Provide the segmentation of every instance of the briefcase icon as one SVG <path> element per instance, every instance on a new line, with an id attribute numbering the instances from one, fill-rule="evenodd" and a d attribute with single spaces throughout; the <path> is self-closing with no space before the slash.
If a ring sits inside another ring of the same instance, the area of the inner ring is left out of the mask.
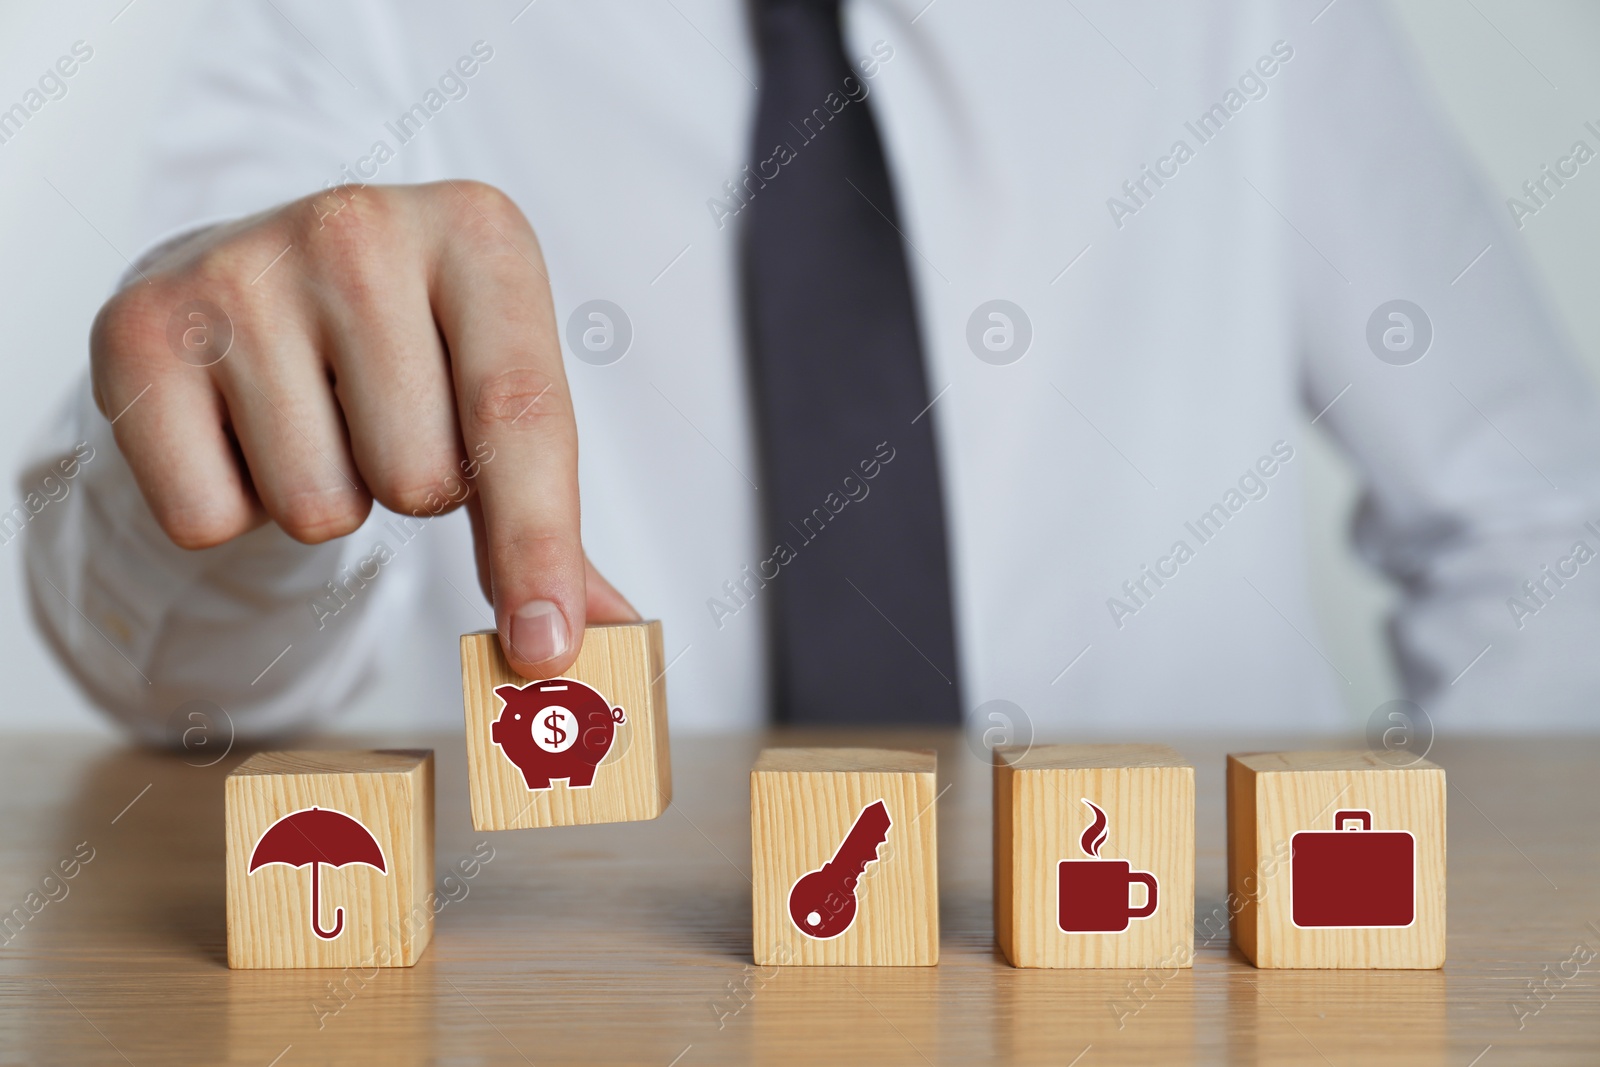
<path id="1" fill-rule="evenodd" d="M 1408 831 L 1372 831 L 1372 814 L 1366 810 L 1340 810 L 1334 817 L 1335 829 L 1294 833 L 1291 844 L 1291 893 L 1293 925 L 1302 928 L 1391 928 L 1411 926 L 1415 915 L 1415 837 Z M 1346 829 L 1351 822 L 1359 823 L 1359 829 Z"/>

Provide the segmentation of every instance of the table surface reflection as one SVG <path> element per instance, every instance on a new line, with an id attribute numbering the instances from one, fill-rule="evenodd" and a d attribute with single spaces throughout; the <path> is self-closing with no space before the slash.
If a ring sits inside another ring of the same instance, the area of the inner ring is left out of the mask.
<path id="1" fill-rule="evenodd" d="M 85 841 L 94 853 L 60 899 L 46 902 L 0 950 L 0 1063 L 126 1064 L 513 1063 L 679 1064 L 792 1062 L 1113 1064 L 1118 1063 L 1505 1064 L 1600 1063 L 1600 962 L 1574 950 L 1600 951 L 1600 740 L 1440 740 L 1431 756 L 1449 771 L 1449 961 L 1442 971 L 1256 971 L 1221 938 L 1198 941 L 1196 966 L 1184 972 L 1015 971 L 997 954 L 991 930 L 990 768 L 958 735 L 790 733 L 676 739 L 673 748 L 676 800 L 654 823 L 477 834 L 470 827 L 461 736 L 392 736 L 305 742 L 301 747 L 430 746 L 438 752 L 437 868 L 441 877 L 462 858 L 494 852 L 472 880 L 451 884 L 430 948 L 419 965 L 348 978 L 334 971 L 228 971 L 225 962 L 222 778 L 246 753 L 166 755 L 70 735 L 11 738 L 0 753 L 0 907 L 24 908 L 50 872 Z M 882 744 L 938 748 L 942 960 L 936 968 L 758 969 L 752 966 L 748 771 L 760 747 L 769 743 Z M 1208 737 L 1175 742 L 1197 766 L 1197 923 L 1225 908 L 1223 755 L 1230 750 L 1338 746 L 1279 738 Z"/>

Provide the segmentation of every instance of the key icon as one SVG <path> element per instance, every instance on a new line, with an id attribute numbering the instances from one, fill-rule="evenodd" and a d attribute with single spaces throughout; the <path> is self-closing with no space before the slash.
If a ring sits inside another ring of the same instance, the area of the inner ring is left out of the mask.
<path id="1" fill-rule="evenodd" d="M 802 933 L 819 940 L 828 940 L 844 934 L 853 923 L 857 909 L 856 888 L 866 868 L 878 859 L 878 848 L 885 841 L 892 822 L 884 802 L 880 799 L 866 806 L 857 817 L 852 827 L 830 861 L 799 878 L 791 889 L 788 902 L 791 919 Z"/>

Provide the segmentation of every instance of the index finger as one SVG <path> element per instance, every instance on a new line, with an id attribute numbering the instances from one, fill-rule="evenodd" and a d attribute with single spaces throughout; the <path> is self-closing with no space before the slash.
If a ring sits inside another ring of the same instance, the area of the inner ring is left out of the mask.
<path id="1" fill-rule="evenodd" d="M 460 422 L 467 454 L 475 457 L 493 605 L 502 645 L 513 669 L 526 677 L 548 677 L 563 671 L 577 655 L 585 623 L 585 568 L 580 534 L 576 429 L 548 286 L 536 237 L 516 207 L 498 191 L 471 183 L 453 183 L 459 193 L 458 209 L 448 222 L 433 271 L 432 300 L 450 356 Z"/>

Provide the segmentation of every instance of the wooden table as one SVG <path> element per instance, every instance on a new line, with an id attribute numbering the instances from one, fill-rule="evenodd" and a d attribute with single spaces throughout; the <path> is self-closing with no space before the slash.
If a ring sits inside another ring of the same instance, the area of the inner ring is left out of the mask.
<path id="1" fill-rule="evenodd" d="M 411 970 L 231 972 L 225 966 L 222 779 L 241 751 L 213 764 L 71 737 L 8 738 L 0 750 L 0 908 L 18 907 L 84 841 L 95 857 L 0 949 L 0 1064 L 449 1064 L 605 1062 L 687 1067 L 710 1063 L 1193 1063 L 1600 1064 L 1600 956 L 1571 976 L 1576 945 L 1600 951 L 1600 740 L 1440 741 L 1431 755 L 1449 772 L 1449 962 L 1442 971 L 1256 971 L 1220 939 L 1202 947 L 1192 972 L 1014 971 L 993 948 L 990 897 L 989 769 L 956 735 L 784 735 L 678 739 L 674 746 L 676 801 L 655 823 L 475 835 L 469 823 L 461 736 L 364 738 L 371 746 L 432 745 L 438 753 L 438 868 L 441 875 L 487 840 L 494 856 L 471 880 L 450 882 L 431 948 Z M 933 745 L 939 749 L 942 961 L 935 969 L 755 969 L 750 960 L 748 770 L 760 746 L 771 742 Z M 1198 767 L 1198 923 L 1224 905 L 1223 754 L 1229 750 L 1295 747 L 1292 737 L 1176 741 Z M 1540 1001 L 1528 986 L 1550 978 Z"/>

